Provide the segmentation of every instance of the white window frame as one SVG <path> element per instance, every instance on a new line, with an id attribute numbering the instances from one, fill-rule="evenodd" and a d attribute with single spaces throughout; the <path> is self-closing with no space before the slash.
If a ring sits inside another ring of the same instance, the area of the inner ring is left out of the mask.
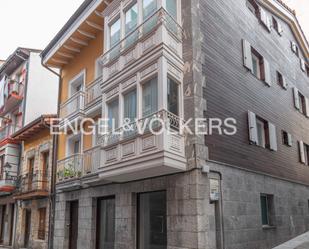
<path id="1" fill-rule="evenodd" d="M 66 157 L 69 157 L 74 155 L 76 154 L 72 153 L 73 149 L 72 151 L 73 142 L 79 140 L 80 142 L 80 153 L 84 152 L 83 151 L 83 135 L 80 133 L 76 134 L 72 134 L 67 136 L 66 141 Z"/>
<path id="2" fill-rule="evenodd" d="M 81 77 L 82 75 L 83 77 L 83 82 L 82 86 L 81 91 L 84 91 L 86 83 L 86 69 L 84 69 L 76 75 L 69 81 L 68 88 L 68 93 L 69 97 L 71 97 L 76 93 L 73 93 L 73 87 L 76 83 L 75 81 Z"/>
<path id="3" fill-rule="evenodd" d="M 261 147 L 266 148 L 266 141 L 265 126 L 264 128 L 265 124 L 265 123 L 257 118 L 256 120 L 257 130 L 257 145 Z M 261 138 L 261 142 L 260 140 Z"/>
<path id="4" fill-rule="evenodd" d="M 261 79 L 261 71 L 260 58 L 257 57 L 259 56 L 256 56 L 252 51 L 252 59 L 253 71 L 252 73 L 259 79 Z M 257 75 L 254 74 L 254 65 L 253 61 L 255 61 L 257 66 L 256 65 Z"/>

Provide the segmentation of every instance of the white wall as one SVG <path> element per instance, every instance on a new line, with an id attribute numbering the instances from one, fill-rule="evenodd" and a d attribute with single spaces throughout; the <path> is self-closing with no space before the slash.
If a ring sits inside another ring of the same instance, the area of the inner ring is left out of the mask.
<path id="1" fill-rule="evenodd" d="M 27 85 L 25 114 L 25 121 L 24 125 L 26 125 L 37 118 L 43 114 L 57 114 L 58 86 L 58 77 L 54 74 L 45 68 L 41 64 L 41 59 L 38 53 L 31 52 L 29 60 L 28 78 Z"/>

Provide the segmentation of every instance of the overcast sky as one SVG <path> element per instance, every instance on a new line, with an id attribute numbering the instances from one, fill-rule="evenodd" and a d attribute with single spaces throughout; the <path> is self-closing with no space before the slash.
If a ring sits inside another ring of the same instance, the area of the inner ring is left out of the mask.
<path id="1" fill-rule="evenodd" d="M 55 35 L 84 0 L 0 0 L 0 24 L 1 28 L 0 41 L 0 59 L 5 59 L 19 46 L 39 49 L 43 49 Z M 297 11 L 297 14 L 308 39 L 309 37 L 309 0 L 284 0 L 288 5 Z"/>

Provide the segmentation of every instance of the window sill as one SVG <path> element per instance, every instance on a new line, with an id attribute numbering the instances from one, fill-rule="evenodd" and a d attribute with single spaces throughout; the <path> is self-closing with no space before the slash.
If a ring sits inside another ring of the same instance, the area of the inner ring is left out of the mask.
<path id="1" fill-rule="evenodd" d="M 262 229 L 265 230 L 271 230 L 276 229 L 276 226 L 268 225 L 262 225 Z"/>

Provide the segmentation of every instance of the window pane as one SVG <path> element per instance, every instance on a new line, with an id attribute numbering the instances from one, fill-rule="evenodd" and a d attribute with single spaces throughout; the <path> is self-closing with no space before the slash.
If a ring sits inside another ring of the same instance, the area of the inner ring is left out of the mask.
<path id="1" fill-rule="evenodd" d="M 174 114 L 177 115 L 179 114 L 179 110 L 178 91 L 178 84 L 174 81 L 168 78 L 168 91 L 167 89 L 168 95 L 168 111 L 169 111 Z"/>
<path id="2" fill-rule="evenodd" d="M 97 244 L 96 248 L 105 249 L 114 249 L 115 235 L 115 201 L 114 197 L 109 199 L 104 199 L 98 200 L 98 211 L 97 240 Z"/>
<path id="3" fill-rule="evenodd" d="M 120 41 L 121 37 L 120 27 L 121 23 L 119 18 L 112 26 L 111 24 L 110 31 L 110 48 L 112 48 L 112 51 L 110 53 L 111 59 L 117 56 L 120 52 L 120 45 L 117 45 L 115 48 L 114 46 Z"/>
<path id="4" fill-rule="evenodd" d="M 138 16 L 137 9 L 137 4 L 134 4 L 125 14 L 125 33 L 127 34 L 131 31 L 137 27 Z"/>
<path id="5" fill-rule="evenodd" d="M 152 29 L 156 26 L 157 20 L 157 16 L 152 14 L 156 13 L 155 12 L 157 9 L 157 1 L 155 0 L 143 0 L 143 19 L 144 21 L 147 19 L 146 23 L 143 25 L 143 33 L 146 34 L 152 31 Z M 149 19 L 148 18 L 152 15 L 153 17 Z"/>
<path id="6" fill-rule="evenodd" d="M 166 7 L 169 14 L 176 20 L 177 20 L 177 0 L 166 0 Z"/>
<path id="7" fill-rule="evenodd" d="M 118 123 L 119 114 L 118 116 L 119 111 L 118 104 L 118 99 L 108 104 L 108 125 L 110 129 L 114 128 L 118 128 L 119 122 Z"/>
<path id="8" fill-rule="evenodd" d="M 116 44 L 116 43 L 120 41 L 120 19 L 118 20 L 112 25 L 111 26 L 110 31 L 111 35 L 110 40 L 111 47 Z"/>
<path id="9" fill-rule="evenodd" d="M 261 209 L 262 221 L 262 225 L 268 225 L 268 216 L 267 201 L 267 197 L 265 195 L 261 195 L 260 199 L 261 201 Z"/>
<path id="10" fill-rule="evenodd" d="M 161 192 L 145 193 L 138 195 L 138 218 L 139 222 L 138 227 L 139 234 L 138 243 L 138 249 L 167 249 L 167 239 L 166 216 L 166 191 Z"/>
<path id="11" fill-rule="evenodd" d="M 130 92 L 124 96 L 124 119 L 129 118 L 132 123 L 136 118 L 136 111 L 137 107 L 136 102 L 136 90 Z"/>
<path id="12" fill-rule="evenodd" d="M 138 31 L 131 33 L 137 27 L 138 19 L 137 4 L 134 4 L 125 14 L 125 31 L 126 35 L 130 33 L 131 34 L 127 37 L 126 38 L 126 44 L 124 45 L 128 46 L 132 45 L 138 38 Z"/>
<path id="13" fill-rule="evenodd" d="M 157 8 L 157 1 L 155 0 L 143 0 L 143 16 L 144 20 L 151 16 L 156 10 Z"/>
<path id="14" fill-rule="evenodd" d="M 143 117 L 147 116 L 157 111 L 157 78 L 154 79 L 148 82 L 143 85 Z"/>

